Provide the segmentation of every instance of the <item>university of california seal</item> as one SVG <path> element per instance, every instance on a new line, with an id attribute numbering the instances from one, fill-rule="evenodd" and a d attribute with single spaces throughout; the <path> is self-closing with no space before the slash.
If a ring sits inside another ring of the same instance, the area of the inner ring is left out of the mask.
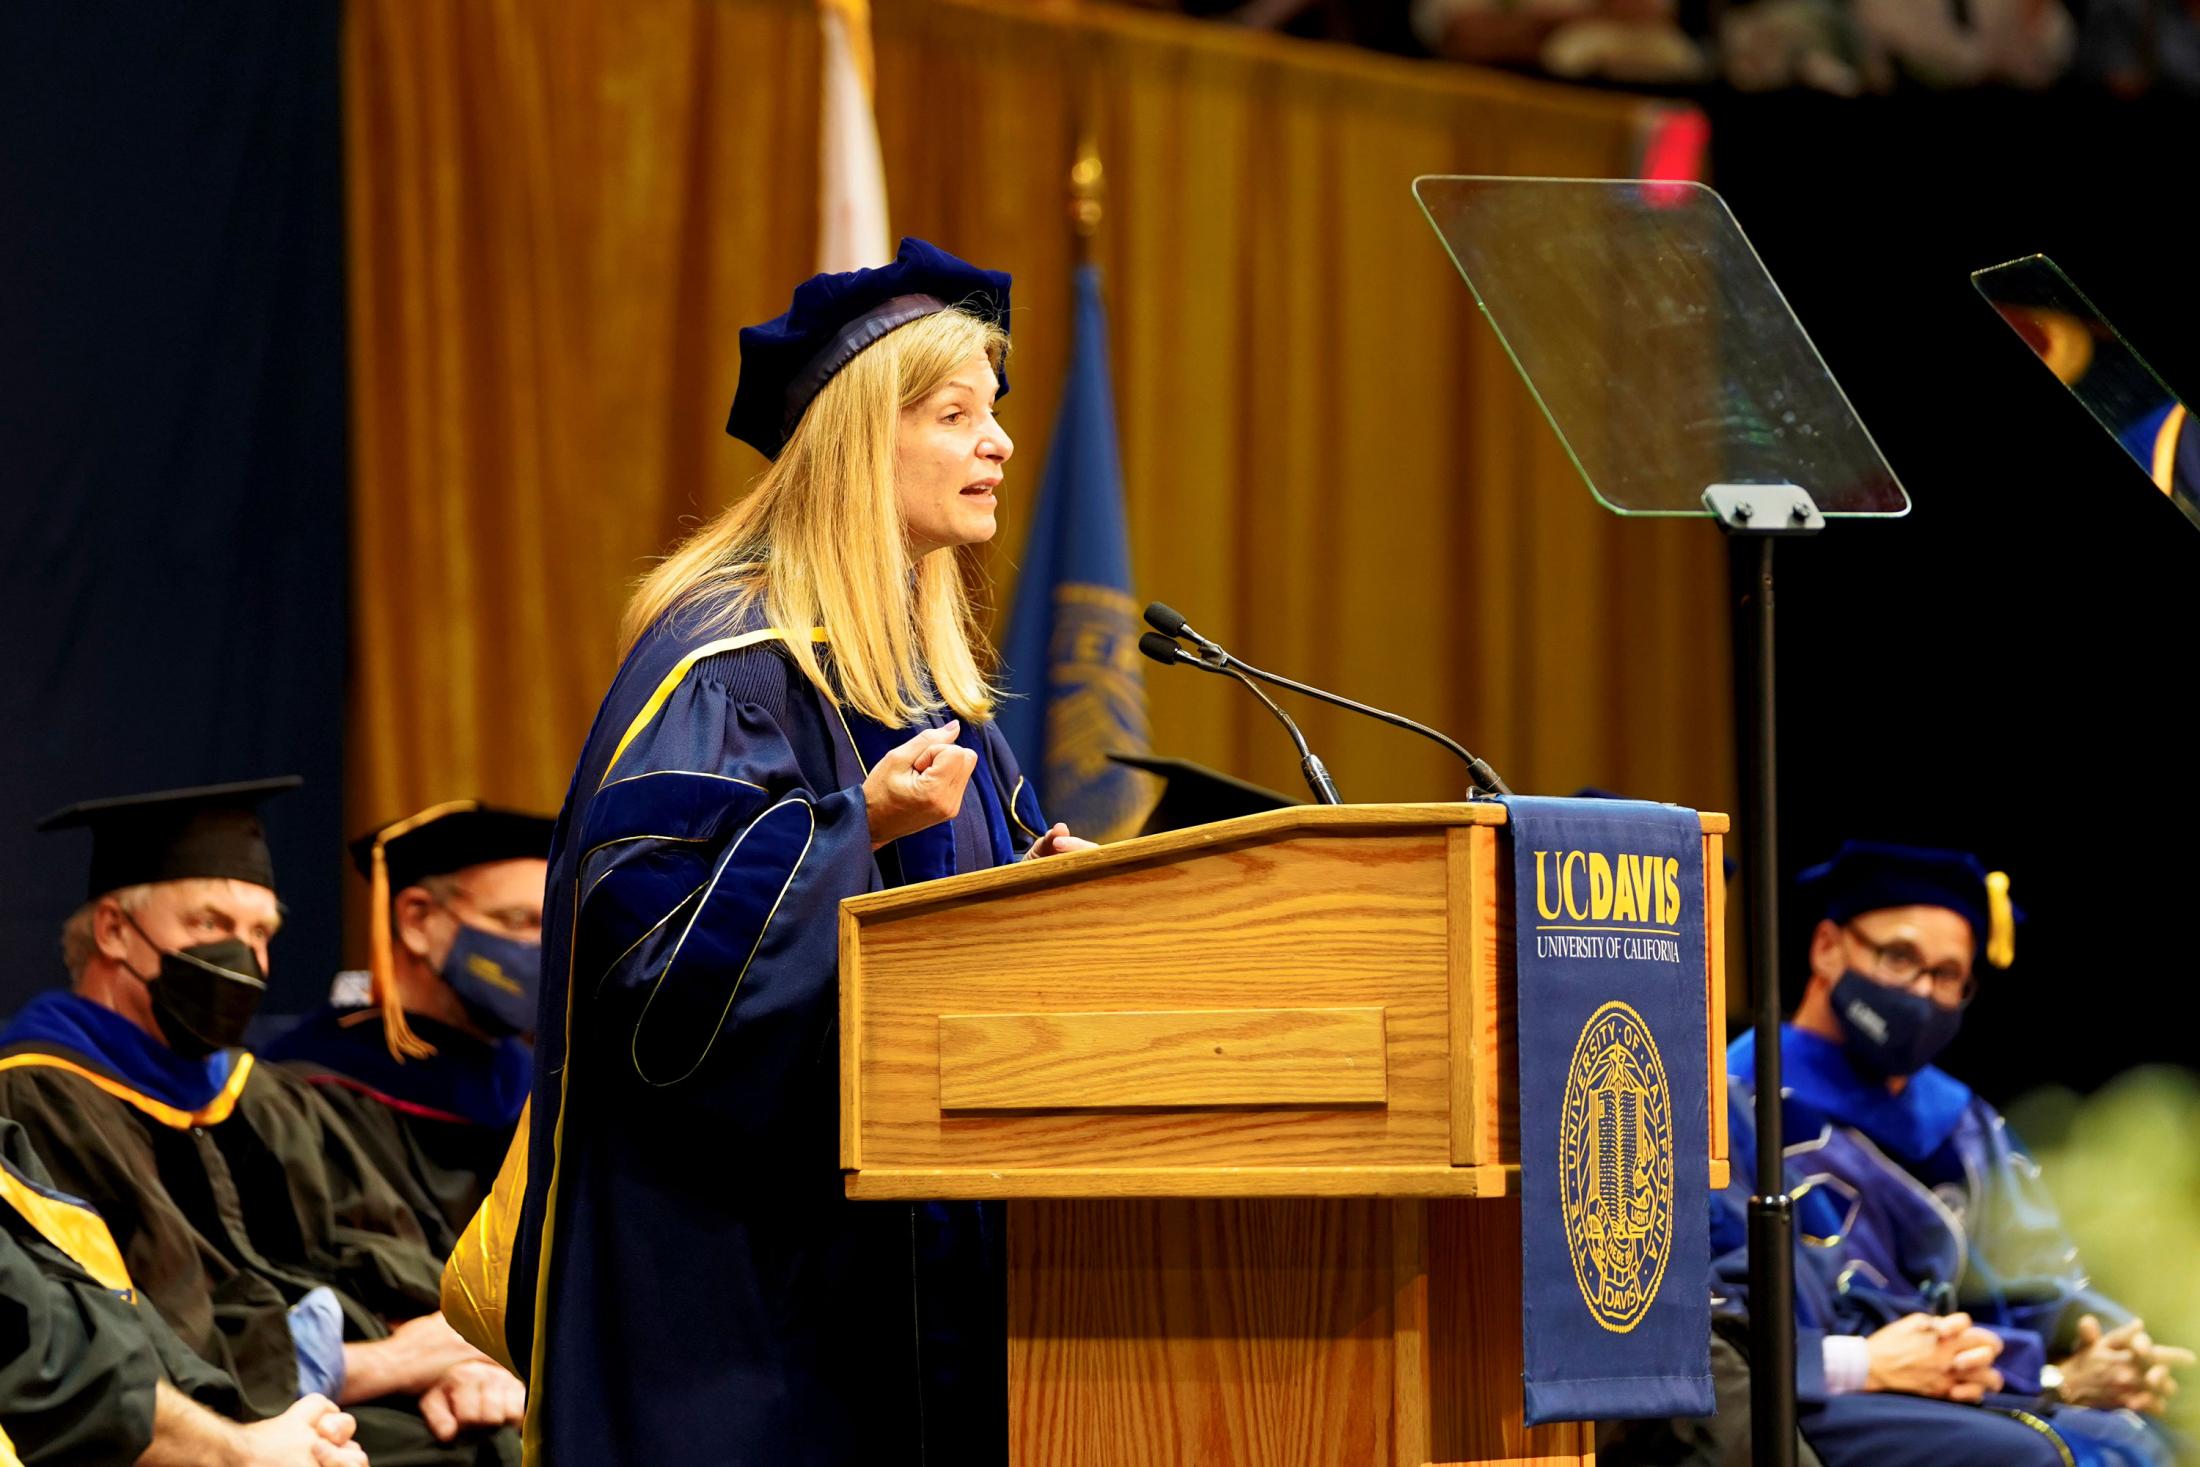
<path id="1" fill-rule="evenodd" d="M 1615 1000 L 1598 1007 L 1583 1027 L 1570 1064 L 1560 1113 L 1559 1156 L 1560 1200 L 1567 1244 L 1582 1297 L 1594 1318 L 1607 1330 L 1625 1334 L 1640 1324 L 1655 1299 L 1672 1250 L 1675 1196 L 1672 1103 L 1663 1063 L 1647 1025 L 1633 1007 Z"/>

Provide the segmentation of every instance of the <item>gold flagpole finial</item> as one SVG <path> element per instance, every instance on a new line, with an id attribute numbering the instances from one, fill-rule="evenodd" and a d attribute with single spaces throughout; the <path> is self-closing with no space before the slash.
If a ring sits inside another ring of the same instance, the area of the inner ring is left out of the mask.
<path id="1" fill-rule="evenodd" d="M 1077 156 L 1070 172 L 1070 214 L 1080 236 L 1088 238 L 1096 234 L 1104 211 L 1104 170 L 1095 141 L 1088 135 L 1080 140 Z"/>
<path id="2" fill-rule="evenodd" d="M 1105 176 L 1096 141 L 1088 130 L 1080 136 L 1076 156 L 1069 173 L 1069 215 L 1075 239 L 1077 257 L 1080 263 L 1089 261 L 1104 213 Z"/>

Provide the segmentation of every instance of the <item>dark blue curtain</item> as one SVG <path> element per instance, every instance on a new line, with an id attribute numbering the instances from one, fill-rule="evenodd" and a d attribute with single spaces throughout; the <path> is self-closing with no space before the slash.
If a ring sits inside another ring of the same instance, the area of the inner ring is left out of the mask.
<path id="1" fill-rule="evenodd" d="M 285 772 L 303 773 L 308 786 L 266 808 L 290 920 L 275 949 L 273 1009 L 302 1010 L 325 984 L 338 953 L 347 592 L 344 305 L 337 0 L 173 5 L 64 0 L 0 6 L 0 1012 L 61 979 L 57 927 L 84 895 L 85 836 L 31 834 L 40 813 L 81 798 Z"/>

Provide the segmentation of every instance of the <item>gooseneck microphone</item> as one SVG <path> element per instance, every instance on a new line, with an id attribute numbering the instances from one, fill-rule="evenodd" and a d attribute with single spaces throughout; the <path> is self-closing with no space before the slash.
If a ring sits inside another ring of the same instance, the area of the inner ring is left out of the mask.
<path id="1" fill-rule="evenodd" d="M 1235 672 L 1244 680 L 1254 678 L 1370 717 L 1441 744 L 1467 766 L 1470 778 L 1469 797 L 1499 797 L 1513 793 L 1493 768 L 1457 741 L 1432 728 L 1402 716 L 1252 666 L 1194 630 L 1181 614 L 1162 602 L 1148 605 L 1144 617 L 1165 642 L 1179 637 L 1197 644 L 1203 656 L 1185 656 L 1179 647 L 1174 659 L 1211 671 Z"/>
<path id="2" fill-rule="evenodd" d="M 1153 602 L 1144 610 L 1144 621 L 1167 638 L 1192 641 L 1211 656 L 1219 656 L 1228 661 L 1228 655 L 1220 645 L 1203 636 L 1193 629 L 1182 615 L 1164 603 Z"/>
<path id="3" fill-rule="evenodd" d="M 1154 630 L 1141 635 L 1139 650 L 1149 658 L 1166 665 L 1179 663 L 1235 679 L 1248 689 L 1284 726 L 1300 756 L 1302 773 L 1317 803 L 1329 805 L 1342 804 L 1341 796 L 1322 762 L 1312 751 L 1296 723 L 1261 689 L 1222 654 L 1220 660 L 1211 660 L 1185 651 L 1176 641 Z"/>

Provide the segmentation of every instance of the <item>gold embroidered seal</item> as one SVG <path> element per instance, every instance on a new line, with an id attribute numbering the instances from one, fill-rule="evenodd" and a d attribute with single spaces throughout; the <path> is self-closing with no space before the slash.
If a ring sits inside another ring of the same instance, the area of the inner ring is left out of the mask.
<path id="1" fill-rule="evenodd" d="M 1656 1297 L 1672 1250 L 1675 1194 L 1672 1102 L 1664 1067 L 1649 1028 L 1631 1005 L 1613 1000 L 1600 1006 L 1583 1026 L 1570 1065 L 1561 1108 L 1559 1144 L 1560 1201 L 1568 1249 L 1582 1297 L 1594 1318 L 1607 1330 L 1624 1334 L 1639 1325 Z"/>

